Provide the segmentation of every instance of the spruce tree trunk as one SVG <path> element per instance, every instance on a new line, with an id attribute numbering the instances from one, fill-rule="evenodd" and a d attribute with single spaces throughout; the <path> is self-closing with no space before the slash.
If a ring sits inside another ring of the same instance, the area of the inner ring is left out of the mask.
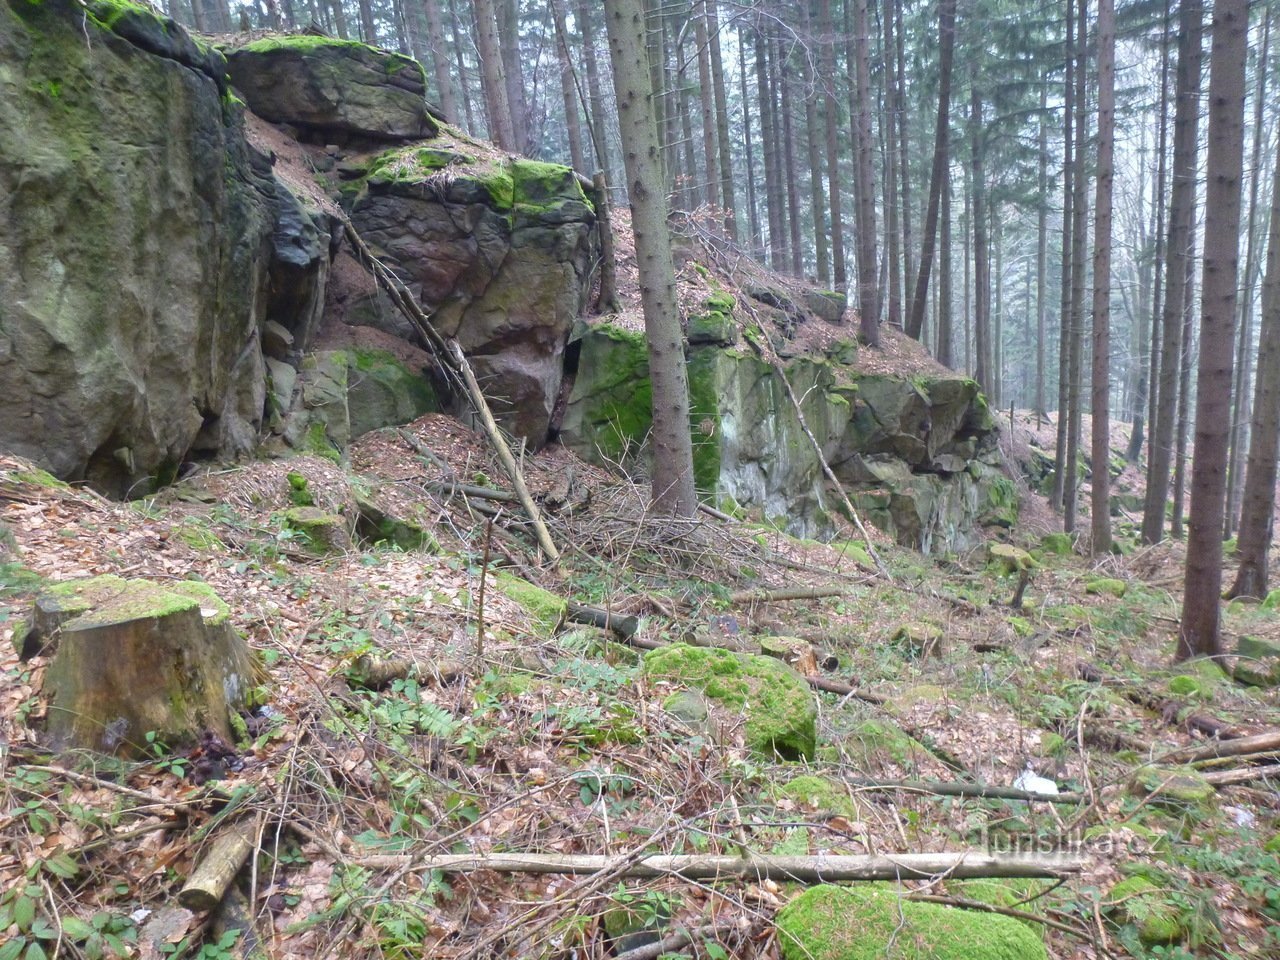
<path id="1" fill-rule="evenodd" d="M 795 137 L 792 106 L 795 100 L 795 90 L 790 67 L 780 49 L 778 61 L 782 68 L 780 80 L 780 107 L 783 123 L 783 137 L 784 179 L 786 187 L 788 218 L 788 231 L 791 271 L 793 276 L 802 277 L 804 272 L 799 193 L 799 173 L 795 156 Z"/>
<path id="2" fill-rule="evenodd" d="M 1194 218 L 1196 151 L 1199 117 L 1203 6 L 1201 0 L 1181 0 L 1179 8 L 1178 60 L 1175 90 L 1174 153 L 1166 261 L 1165 297 L 1162 311 L 1160 360 L 1154 407 L 1156 414 L 1151 430 L 1147 485 L 1141 534 L 1144 544 L 1154 544 L 1163 539 L 1166 506 L 1169 496 L 1169 475 L 1174 450 L 1175 420 L 1183 343 L 1183 315 L 1187 278 L 1187 257 Z"/>
<path id="3" fill-rule="evenodd" d="M 937 341 L 936 356 L 939 362 L 948 367 L 954 367 L 954 353 L 953 348 L 954 330 L 952 300 L 953 294 L 951 249 L 952 197 L 950 177 L 945 177 L 941 185 L 940 212 L 939 218 L 940 244 L 937 249 L 938 267 L 938 284 L 935 299 L 937 319 Z"/>
<path id="4" fill-rule="evenodd" d="M 480 62 L 482 88 L 484 92 L 490 137 L 500 149 L 515 152 L 519 149 L 515 131 L 512 125 L 512 113 L 508 97 L 493 0 L 473 0 L 476 25 L 476 44 Z"/>
<path id="5" fill-rule="evenodd" d="M 836 290 L 847 293 L 847 275 L 839 169 L 838 102 L 834 41 L 834 30 L 831 12 L 831 0 L 819 0 L 819 25 L 823 38 L 820 50 L 822 79 L 824 87 L 824 120 L 831 231 L 832 281 Z"/>
<path id="6" fill-rule="evenodd" d="M 684 185 L 685 209 L 692 212 L 703 203 L 704 181 L 698 172 L 692 122 L 693 109 L 688 64 L 683 40 L 684 30 L 672 17 L 670 35 L 674 37 L 677 71 L 674 81 L 678 86 L 678 111 L 681 129 L 681 142 L 684 158 Z"/>
<path id="7" fill-rule="evenodd" d="M 1245 426 L 1250 421 L 1250 401 L 1253 372 L 1253 302 L 1259 256 L 1257 251 L 1259 190 L 1262 173 L 1261 147 L 1264 137 L 1264 111 L 1271 18 L 1269 8 L 1264 13 L 1262 44 L 1257 61 L 1253 122 L 1253 138 L 1246 254 L 1241 302 L 1236 366 L 1238 373 L 1233 397 L 1226 511 L 1224 538 L 1231 538 L 1239 514 L 1244 453 L 1248 440 L 1248 432 Z"/>
<path id="8" fill-rule="evenodd" d="M 769 265 L 780 271 L 785 261 L 784 253 L 781 192 L 775 163 L 777 140 L 774 123 L 773 98 L 771 92 L 769 76 L 768 43 L 762 31 L 758 26 L 755 33 L 755 59 L 760 117 L 760 129 L 765 181 L 765 203 L 768 232 Z"/>
<path id="9" fill-rule="evenodd" d="M 940 0 L 939 7 L 940 58 L 939 63 L 939 99 L 935 131 L 934 151 L 929 193 L 922 239 L 922 248 L 918 274 L 911 299 L 911 307 L 906 329 L 908 336 L 919 339 L 923 328 L 930 274 L 932 267 L 940 204 L 944 178 L 949 179 L 948 158 L 951 86 L 955 32 L 956 0 Z M 942 257 L 949 256 L 949 251 L 944 247 Z"/>
<path id="10" fill-rule="evenodd" d="M 1243 164 L 1245 73 L 1249 21 L 1248 0 L 1214 0 L 1209 90 L 1208 146 L 1205 231 L 1195 429 L 1195 451 L 1191 488 L 1191 509 L 1182 619 L 1177 660 L 1198 656 L 1221 657 L 1220 598 L 1222 591 L 1222 537 L 1239 270 L 1239 242 Z"/>
<path id="11" fill-rule="evenodd" d="M 447 55 L 442 17 L 438 0 L 423 0 L 428 34 L 440 108 L 451 123 L 459 120 Z"/>
<path id="12" fill-rule="evenodd" d="M 1058 360 L 1058 393 L 1055 429 L 1055 463 L 1050 501 L 1053 508 L 1065 512 L 1066 494 L 1069 378 L 1066 370 L 1070 349 L 1070 324 L 1073 216 L 1074 136 L 1075 59 L 1074 54 L 1074 0 L 1068 0 L 1065 18 L 1065 53 L 1063 168 L 1063 208 L 1060 277 L 1060 298 Z"/>
<path id="13" fill-rule="evenodd" d="M 900 221 L 902 236 L 903 282 L 903 304 L 902 313 L 904 328 L 912 309 L 912 283 L 915 275 L 914 264 L 915 243 L 912 227 L 912 181 L 908 147 L 908 137 L 905 108 L 905 45 L 903 23 L 902 0 L 893 0 L 892 10 L 895 26 L 894 96 L 896 115 L 895 124 L 898 136 L 898 170 L 901 180 L 899 193 L 900 203 Z"/>
<path id="14" fill-rule="evenodd" d="M 1045 396 L 1045 360 L 1047 297 L 1048 215 L 1048 141 L 1047 102 L 1048 84 L 1042 86 L 1038 146 L 1038 190 L 1036 268 L 1035 340 L 1036 366 L 1033 406 L 1038 425 L 1042 416 L 1046 413 Z"/>
<path id="15" fill-rule="evenodd" d="M 608 143 L 606 139 L 605 112 L 594 39 L 595 34 L 590 15 L 590 0 L 579 0 L 576 19 L 583 44 L 590 115 L 589 122 L 597 169 L 604 173 L 606 182 L 610 188 L 616 184 L 609 157 Z"/>
<path id="16" fill-rule="evenodd" d="M 362 37 L 365 43 L 372 45 L 378 45 L 377 33 L 373 18 L 372 6 L 370 0 L 358 0 L 358 6 L 360 18 Z"/>
<path id="17" fill-rule="evenodd" d="M 1094 216 L 1092 375 L 1092 438 L 1091 540 L 1094 557 L 1109 553 L 1111 545 L 1110 506 L 1110 305 L 1111 287 L 1112 195 L 1114 172 L 1114 91 L 1115 25 L 1114 0 L 1099 0 L 1096 28 L 1098 91 L 1098 143 Z"/>
<path id="18" fill-rule="evenodd" d="M 498 40 L 502 61 L 502 77 L 506 90 L 506 97 L 511 116 L 511 128 L 515 151 L 524 154 L 532 152 L 528 126 L 529 113 L 525 95 L 521 56 L 517 0 L 496 0 Z"/>
<path id="19" fill-rule="evenodd" d="M 734 243 L 739 242 L 739 222 L 736 211 L 736 202 L 729 125 L 726 84 L 724 73 L 719 21 L 717 9 L 718 0 L 703 0 L 706 12 L 715 110 L 721 196 L 725 213 L 724 221 L 727 237 Z"/>
<path id="20" fill-rule="evenodd" d="M 817 112 L 818 89 L 817 80 L 811 67 L 813 51 L 801 57 L 801 66 L 805 108 L 805 133 L 810 183 L 810 207 L 818 283 L 827 287 L 830 283 L 829 251 L 826 224 L 826 200 L 823 185 L 823 176 Z M 800 7 L 802 32 L 812 38 L 812 23 L 807 0 Z"/>
<path id="21" fill-rule="evenodd" d="M 1085 265 L 1087 233 L 1087 152 L 1086 83 L 1088 48 L 1086 26 L 1087 0 L 1078 0 L 1077 7 L 1075 83 L 1075 169 L 1073 177 L 1072 281 L 1071 288 L 1070 335 L 1067 367 L 1068 383 L 1066 468 L 1064 482 L 1064 529 L 1068 532 L 1075 532 L 1078 503 L 1079 468 L 1083 399 L 1083 345 Z"/>
<path id="22" fill-rule="evenodd" d="M 880 315 L 875 206 L 876 196 L 874 174 L 871 114 L 868 0 L 854 0 L 854 35 L 853 39 L 856 105 L 856 142 L 857 172 L 855 185 L 856 197 L 860 332 L 863 340 L 873 348 L 880 346 L 879 313 Z"/>
<path id="23" fill-rule="evenodd" d="M 566 137 L 571 165 L 577 171 L 586 173 L 574 69 L 570 51 L 563 0 L 550 0 L 550 4 L 556 36 L 562 100 L 566 125 Z"/>
<path id="24" fill-rule="evenodd" d="M 667 219 L 667 208 L 656 125 L 652 109 L 653 92 L 646 56 L 644 8 L 640 0 L 605 0 L 604 4 L 640 278 L 652 392 L 652 506 L 658 514 L 691 518 L 698 507 L 694 489 L 687 378 Z"/>
<path id="25" fill-rule="evenodd" d="M 893 327 L 903 330 L 901 239 L 899 231 L 897 130 L 899 119 L 895 85 L 896 73 L 896 49 L 894 39 L 894 18 L 887 6 L 883 12 L 884 44 L 881 58 L 884 96 L 882 115 L 885 119 L 882 126 L 884 151 L 884 202 L 886 217 L 886 231 L 888 286 L 886 304 L 886 322 Z"/>
<path id="26" fill-rule="evenodd" d="M 969 141 L 971 172 L 971 190 L 974 263 L 973 291 L 974 295 L 974 309 L 973 313 L 975 360 L 974 378 L 982 391 L 990 397 L 994 394 L 991 372 L 990 318 L 988 240 L 986 228 L 987 212 L 983 158 L 982 103 L 976 80 L 976 70 L 970 70 L 970 108 L 968 137 Z"/>
<path id="27" fill-rule="evenodd" d="M 466 129 L 474 134 L 478 131 L 471 93 L 471 85 L 468 80 L 468 72 L 464 54 L 463 33 L 455 4 L 459 0 L 448 0 L 448 4 L 453 42 L 453 49 L 456 63 L 458 88 L 461 94 L 466 125 Z"/>
<path id="28" fill-rule="evenodd" d="M 1182 319 L 1181 353 L 1179 360 L 1179 381 L 1175 431 L 1173 485 L 1170 530 L 1172 539 L 1181 540 L 1183 536 L 1183 528 L 1189 423 L 1190 388 L 1192 368 L 1192 359 L 1196 354 L 1193 324 L 1193 312 L 1195 295 L 1194 276 L 1196 257 L 1196 236 L 1194 230 L 1190 236 L 1187 257 L 1187 276 L 1184 288 Z"/>
<path id="29" fill-rule="evenodd" d="M 1268 552 L 1272 543 L 1278 454 L 1280 447 L 1280 151 L 1277 152 L 1272 191 L 1266 273 L 1263 283 L 1260 343 L 1248 458 L 1242 501 L 1242 508 L 1237 550 L 1239 568 L 1229 596 L 1264 598 L 1268 591 Z"/>
<path id="30" fill-rule="evenodd" d="M 746 63 L 746 38 L 741 27 L 738 32 L 740 88 L 743 117 L 745 156 L 747 177 L 746 184 L 747 192 L 749 247 L 755 257 L 760 260 L 764 261 L 764 247 L 758 210 L 755 170 L 755 152 L 753 148 L 750 102 Z"/>
<path id="31" fill-rule="evenodd" d="M 705 8 L 707 0 L 700 0 L 693 12 L 695 42 L 697 47 L 700 111 L 702 123 L 702 143 L 704 158 L 706 200 L 714 208 L 720 208 L 719 160 L 717 150 L 716 119 L 711 74 L 711 61 Z"/>

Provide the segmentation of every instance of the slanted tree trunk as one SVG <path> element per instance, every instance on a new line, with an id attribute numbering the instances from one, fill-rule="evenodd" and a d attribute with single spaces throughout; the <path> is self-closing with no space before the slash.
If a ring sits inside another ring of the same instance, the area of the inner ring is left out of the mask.
<path id="1" fill-rule="evenodd" d="M 1114 173 L 1114 86 L 1115 30 L 1114 0 L 1099 0 L 1096 30 L 1098 58 L 1098 148 L 1096 166 L 1096 194 L 1094 214 L 1092 377 L 1091 411 L 1092 415 L 1092 452 L 1091 538 L 1094 557 L 1109 553 L 1111 545 L 1110 507 L 1110 330 L 1112 193 Z"/>
<path id="2" fill-rule="evenodd" d="M 578 171 L 585 171 L 585 160 L 583 151 L 581 126 L 579 118 L 575 73 L 571 56 L 563 0 L 549 0 L 556 37 L 562 101 L 565 116 L 567 144 L 572 168 Z"/>
<path id="3" fill-rule="evenodd" d="M 653 446 L 652 505 L 658 513 L 691 518 L 696 510 L 689 419 L 688 389 L 667 220 L 667 210 L 656 125 L 652 109 L 653 91 L 646 59 L 644 6 L 640 0 L 605 0 L 604 6 L 627 177 L 644 313 L 652 392 Z"/>
<path id="4" fill-rule="evenodd" d="M 1187 253 L 1191 243 L 1195 200 L 1196 150 L 1199 118 L 1203 7 L 1201 0 L 1181 0 L 1179 8 L 1178 60 L 1175 90 L 1174 153 L 1166 261 L 1165 297 L 1162 312 L 1162 328 L 1155 419 L 1151 429 L 1147 484 L 1141 533 L 1143 543 L 1153 544 L 1163 540 L 1166 505 L 1169 497 L 1170 470 L 1173 456 L 1180 368 L 1183 346 L 1183 315 L 1187 278 Z"/>
<path id="5" fill-rule="evenodd" d="M 921 259 L 912 297 L 906 331 L 909 336 L 919 339 L 923 328 L 929 282 L 929 274 L 932 267 L 940 204 L 944 179 L 950 176 L 948 157 L 951 83 L 955 30 L 956 0 L 939 0 L 939 60 L 939 99 L 935 131 L 933 160 L 922 240 Z M 951 252 L 944 247 L 942 256 L 947 257 Z"/>
<path id="6" fill-rule="evenodd" d="M 1280 447 L 1280 151 L 1277 152 L 1272 192 L 1266 274 L 1263 282 L 1260 339 L 1248 459 L 1244 484 L 1240 528 L 1237 549 L 1239 568 L 1229 596 L 1264 598 L 1268 590 L 1268 553 L 1272 542 L 1278 454 Z"/>
<path id="7" fill-rule="evenodd" d="M 1219 598 L 1222 592 L 1222 537 L 1238 286 L 1245 74 L 1249 20 L 1247 0 L 1214 0 L 1210 70 L 1205 245 L 1201 299 L 1201 330 L 1197 386 L 1194 457 L 1191 488 L 1191 505 L 1183 609 L 1177 660 L 1198 656 L 1221 657 Z"/>
<path id="8" fill-rule="evenodd" d="M 583 57 L 585 65 L 589 106 L 589 126 L 598 171 L 603 171 L 608 186 L 614 186 L 614 180 L 606 137 L 605 114 L 599 72 L 589 0 L 579 0 L 576 10 L 577 27 L 583 43 Z"/>

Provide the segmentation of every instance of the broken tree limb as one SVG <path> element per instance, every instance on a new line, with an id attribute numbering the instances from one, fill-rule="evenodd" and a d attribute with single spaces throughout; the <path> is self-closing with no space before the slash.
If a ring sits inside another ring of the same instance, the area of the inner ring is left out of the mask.
<path id="1" fill-rule="evenodd" d="M 813 883 L 913 879 L 943 876 L 954 878 L 1054 878 L 1082 871 L 1085 861 L 1075 857 L 1025 857 L 991 854 L 983 850 L 933 854 L 780 856 L 765 855 L 739 856 L 715 855 L 652 855 L 634 861 L 616 874 L 631 877 L 658 877 L 675 876 L 691 880 L 724 880 L 736 878 Z M 582 875 L 616 871 L 618 857 L 598 855 L 495 853 L 480 855 L 443 855 L 423 857 L 417 864 L 421 869 L 451 873 L 494 872 Z"/>
<path id="2" fill-rule="evenodd" d="M 447 481 L 441 482 L 431 482 L 424 485 L 428 490 L 446 495 L 461 494 L 467 497 L 505 503 L 513 503 L 518 501 L 517 495 L 512 492 L 474 485 Z"/>
<path id="3" fill-rule="evenodd" d="M 1280 750 L 1280 731 L 1273 730 L 1258 735 L 1213 742 L 1203 746 L 1177 751 L 1167 759 L 1177 762 L 1192 762 L 1209 759 L 1272 752 Z"/>
<path id="4" fill-rule="evenodd" d="M 762 588 L 735 592 L 730 595 L 730 602 L 736 604 L 776 602 L 815 599 L 847 595 L 851 590 L 846 586 L 834 585 L 830 586 L 806 587 L 789 587 L 773 589 Z"/>
<path id="5" fill-rule="evenodd" d="M 257 845 L 262 822 L 262 815 L 244 817 L 224 827 L 214 840 L 206 855 L 199 863 L 178 895 L 178 904 L 193 911 L 202 912 L 214 909 L 222 900 L 235 877 Z"/>
<path id="6" fill-rule="evenodd" d="M 568 601 L 566 608 L 566 616 L 569 621 L 593 626 L 610 631 L 625 639 L 635 638 L 639 628 L 639 618 L 623 615 L 599 608 Z M 654 649 L 664 644 L 656 643 L 650 649 Z"/>
<path id="7" fill-rule="evenodd" d="M 559 562 L 560 554 L 541 518 L 540 512 L 525 483 L 523 475 L 495 421 L 468 361 L 457 341 L 449 341 L 448 345 L 454 365 L 463 378 L 485 431 L 511 481 L 522 506 L 532 521 L 536 538 L 541 548 L 553 565 Z"/>
<path id="8" fill-rule="evenodd" d="M 427 446 L 416 438 L 404 428 L 398 428 L 397 433 L 408 446 L 418 455 L 442 471 L 446 477 L 453 478 L 457 475 L 452 466 L 442 459 Z"/>
<path id="9" fill-rule="evenodd" d="M 946 796 L 1056 803 L 1061 804 L 1081 804 L 1087 799 L 1079 794 L 1040 794 L 1015 788 L 979 783 L 931 781 L 893 781 L 846 779 L 846 783 L 855 790 L 902 790 Z"/>
<path id="10" fill-rule="evenodd" d="M 1247 783 L 1262 779 L 1280 778 L 1280 764 L 1268 764 L 1270 765 L 1247 767 L 1201 774 L 1204 780 L 1216 787 L 1220 787 Z"/>

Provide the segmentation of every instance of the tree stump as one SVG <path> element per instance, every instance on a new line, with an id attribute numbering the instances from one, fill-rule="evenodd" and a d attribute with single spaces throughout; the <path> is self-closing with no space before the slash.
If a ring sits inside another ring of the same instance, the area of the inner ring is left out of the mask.
<path id="1" fill-rule="evenodd" d="M 25 660 L 37 654 L 51 657 L 41 691 L 48 700 L 46 734 L 53 749 L 85 748 L 124 756 L 138 756 L 146 752 L 148 732 L 170 747 L 194 743 L 206 729 L 232 741 L 230 713 L 244 704 L 247 693 L 262 677 L 262 669 L 246 644 L 231 626 L 228 607 L 207 584 L 191 581 L 163 584 L 108 575 L 57 584 L 37 598 L 18 652 Z"/>

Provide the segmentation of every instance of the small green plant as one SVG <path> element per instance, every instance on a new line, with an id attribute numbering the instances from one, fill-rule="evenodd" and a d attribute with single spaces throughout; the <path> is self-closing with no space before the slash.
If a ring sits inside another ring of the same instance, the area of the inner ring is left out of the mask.
<path id="1" fill-rule="evenodd" d="M 188 762 L 187 758 L 172 755 L 168 746 L 159 736 L 156 731 L 148 731 L 145 735 L 145 747 L 147 754 L 154 758 L 154 763 L 157 769 L 171 774 L 179 779 L 185 778 Z"/>

